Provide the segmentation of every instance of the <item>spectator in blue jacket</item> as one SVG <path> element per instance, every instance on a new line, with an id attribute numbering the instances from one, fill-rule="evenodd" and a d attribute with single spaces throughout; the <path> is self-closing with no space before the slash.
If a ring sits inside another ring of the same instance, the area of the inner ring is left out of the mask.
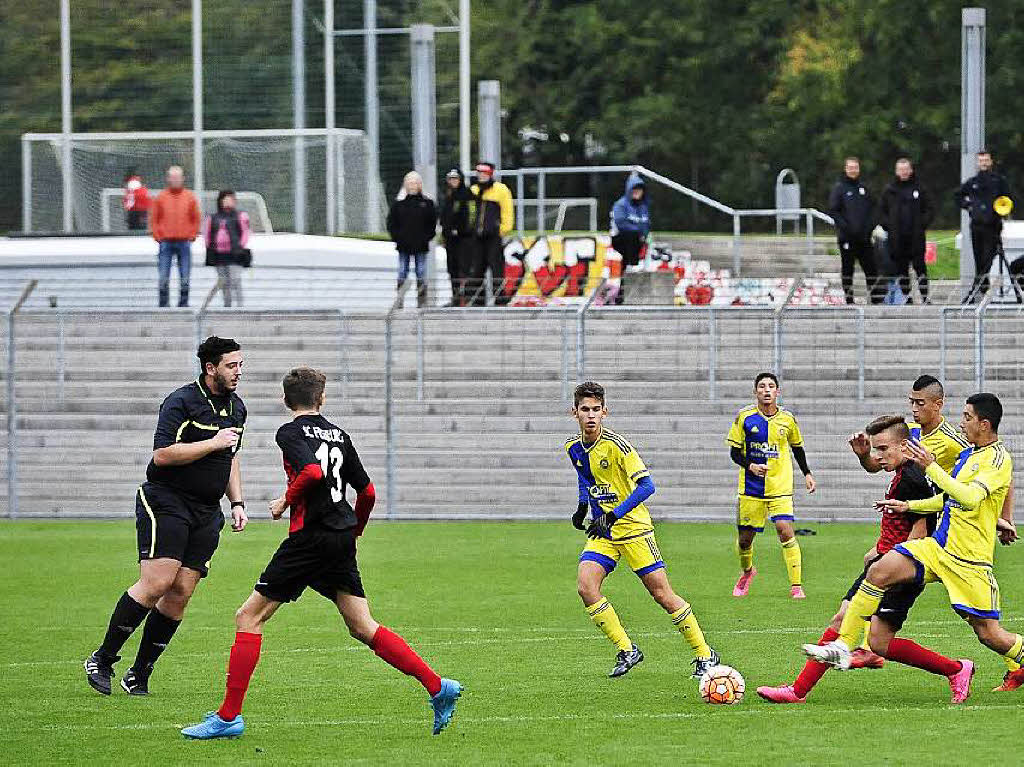
<path id="1" fill-rule="evenodd" d="M 611 221 L 610 231 L 612 248 L 621 255 L 623 272 L 627 267 L 637 265 L 644 250 L 650 230 L 650 216 L 645 184 L 642 178 L 634 170 L 626 180 L 624 195 L 613 204 L 610 215 Z M 615 303 L 621 304 L 623 299 L 623 291 L 619 290 L 615 298 Z"/>

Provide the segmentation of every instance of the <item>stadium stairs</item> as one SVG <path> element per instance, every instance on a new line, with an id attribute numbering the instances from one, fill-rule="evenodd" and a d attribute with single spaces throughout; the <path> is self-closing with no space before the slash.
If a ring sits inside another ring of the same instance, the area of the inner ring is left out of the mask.
<path id="1" fill-rule="evenodd" d="M 576 507 L 576 484 L 562 444 L 576 430 L 564 394 L 563 369 L 575 384 L 575 318 L 541 311 L 433 312 L 423 316 L 424 371 L 421 400 L 418 396 L 416 312 L 403 311 L 394 320 L 395 515 L 404 519 L 454 518 L 563 519 Z M 53 310 L 31 308 L 18 318 L 16 342 L 19 445 L 19 511 L 22 516 L 59 518 L 127 516 L 133 514 L 133 494 L 150 455 L 152 434 L 161 398 L 194 375 L 195 324 L 191 311 L 66 313 L 63 400 L 57 381 L 58 318 Z M 586 375 L 607 385 L 611 426 L 631 439 L 651 466 L 658 489 L 650 507 L 662 519 L 732 519 L 737 468 L 730 463 L 724 436 L 737 410 L 750 401 L 752 374 L 773 367 L 771 311 L 719 312 L 715 397 L 708 390 L 708 317 L 702 312 L 643 314 L 617 309 L 595 311 L 587 317 Z M 848 449 L 846 437 L 880 412 L 905 412 L 908 383 L 922 372 L 938 372 L 939 313 L 930 307 L 869 307 L 866 312 L 864 401 L 857 400 L 857 334 L 853 314 L 826 310 L 788 311 L 784 317 L 783 402 L 798 415 L 820 490 L 808 498 L 797 480 L 797 515 L 804 520 L 875 519 L 869 503 L 883 493 L 886 478 L 864 474 Z M 384 314 L 353 309 L 342 314 L 312 311 L 233 311 L 208 314 L 202 332 L 239 338 L 247 359 L 241 393 L 250 411 L 242 470 L 251 514 L 264 517 L 265 503 L 281 491 L 284 477 L 273 433 L 287 417 L 280 399 L 280 377 L 292 366 L 309 363 L 330 376 L 326 413 L 350 432 L 379 491 L 378 516 L 386 511 Z M 1014 453 L 1022 446 L 1024 389 L 1017 340 L 1024 329 L 1024 316 L 993 319 L 985 352 L 988 386 L 1008 403 L 1003 435 Z M 973 321 L 956 318 L 948 326 L 947 411 L 955 423 L 964 396 L 973 390 Z M 0 485 L 0 514 L 6 514 L 6 483 Z"/>

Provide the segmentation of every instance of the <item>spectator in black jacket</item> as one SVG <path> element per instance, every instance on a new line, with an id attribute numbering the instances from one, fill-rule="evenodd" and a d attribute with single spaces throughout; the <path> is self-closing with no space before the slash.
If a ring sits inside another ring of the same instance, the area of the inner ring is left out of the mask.
<path id="1" fill-rule="evenodd" d="M 470 221 L 470 214 L 474 198 L 465 181 L 464 174 L 459 170 L 454 168 L 447 173 L 445 193 L 440 212 L 441 231 L 446 250 L 447 268 L 451 284 L 453 306 L 465 306 L 467 297 L 466 292 L 467 279 L 472 268 L 473 252 L 473 233 Z"/>
<path id="2" fill-rule="evenodd" d="M 871 240 L 871 233 L 874 226 L 874 201 L 869 191 L 860 181 L 860 163 L 857 157 L 847 157 L 844 164 L 844 174 L 833 187 L 829 200 L 829 210 L 834 221 L 841 258 L 842 282 L 847 304 L 854 304 L 853 279 L 855 262 L 859 261 L 864 274 L 871 303 L 882 303 L 886 290 L 878 276 Z"/>
<path id="3" fill-rule="evenodd" d="M 929 287 L 925 260 L 926 230 L 934 218 L 935 210 L 932 198 L 918 181 L 910 159 L 903 156 L 896 161 L 895 170 L 896 178 L 887 185 L 882 194 L 880 202 L 880 225 L 886 232 L 890 255 L 901 290 L 909 299 L 911 295 L 909 268 L 913 265 L 922 302 L 929 303 Z"/>
<path id="4" fill-rule="evenodd" d="M 421 308 L 427 304 L 426 270 L 430 242 L 436 233 L 437 214 L 434 202 L 422 194 L 422 177 L 413 170 L 403 178 L 403 188 L 388 214 L 387 225 L 390 236 L 395 243 L 399 254 L 398 289 L 401 290 L 408 276 L 410 260 L 414 260 L 417 283 L 417 303 Z"/>
<path id="5" fill-rule="evenodd" d="M 989 274 L 1000 244 L 1002 218 L 994 211 L 994 202 L 997 197 L 1003 196 L 1012 197 L 1006 178 L 994 170 L 991 153 L 984 149 L 977 153 L 978 174 L 963 183 L 956 196 L 959 206 L 969 211 L 971 240 L 975 266 L 973 284 L 963 303 L 973 303 L 981 299 L 989 288 Z"/>

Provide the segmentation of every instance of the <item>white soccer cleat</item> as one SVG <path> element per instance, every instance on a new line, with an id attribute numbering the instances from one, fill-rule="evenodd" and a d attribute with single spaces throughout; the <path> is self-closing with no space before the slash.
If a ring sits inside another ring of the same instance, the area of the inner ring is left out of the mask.
<path id="1" fill-rule="evenodd" d="M 843 641 L 837 639 L 823 645 L 813 644 L 803 644 L 803 651 L 808 658 L 819 662 L 828 664 L 838 670 L 850 670 L 852 653 Z"/>

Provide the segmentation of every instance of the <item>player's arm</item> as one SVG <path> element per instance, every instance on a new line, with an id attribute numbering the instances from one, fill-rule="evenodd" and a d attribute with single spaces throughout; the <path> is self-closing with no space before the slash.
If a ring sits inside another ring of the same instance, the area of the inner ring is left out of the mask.
<path id="1" fill-rule="evenodd" d="M 1002 545 L 1009 545 L 1017 540 L 1017 533 L 1013 517 L 1014 489 L 1014 485 L 1012 479 L 1004 500 L 1003 506 L 1000 517 L 997 521 L 997 534 Z"/>
<path id="2" fill-rule="evenodd" d="M 571 522 L 574 528 L 583 531 L 585 528 L 584 523 L 589 506 L 589 497 L 587 484 L 582 476 L 578 476 L 578 505 L 576 510 L 571 517 Z"/>
<path id="3" fill-rule="evenodd" d="M 166 399 L 161 408 L 157 428 L 154 435 L 153 463 L 157 466 L 180 466 L 195 462 L 214 452 L 232 448 L 238 443 L 239 435 L 234 428 L 222 429 L 209 439 L 191 443 L 177 442 L 182 427 L 188 420 L 188 414 L 180 397 Z"/>
<path id="4" fill-rule="evenodd" d="M 289 424 L 278 430 L 275 439 L 287 463 L 294 470 L 294 475 L 288 483 L 285 494 L 271 501 L 269 507 L 272 519 L 280 519 L 286 510 L 291 507 L 319 482 L 324 479 L 322 467 L 306 441 L 298 431 L 288 428 Z"/>
<path id="5" fill-rule="evenodd" d="M 240 464 L 237 454 L 232 460 L 227 489 L 227 497 L 231 505 L 230 509 L 232 520 L 232 531 L 239 532 L 245 529 L 248 521 L 243 497 Z"/>
<path id="6" fill-rule="evenodd" d="M 804 445 L 802 434 L 797 420 L 794 416 L 792 419 L 792 427 L 788 433 L 788 440 L 794 457 L 805 479 L 805 487 L 809 493 L 814 493 L 816 489 L 816 481 L 808 465 Z"/>
<path id="7" fill-rule="evenodd" d="M 353 487 L 357 492 L 356 502 L 353 508 L 358 521 L 354 533 L 357 538 L 363 534 L 376 500 L 375 489 L 362 464 L 359 455 L 349 438 L 345 445 L 345 454 L 343 479 L 346 484 Z"/>
<path id="8" fill-rule="evenodd" d="M 869 439 L 864 432 L 859 432 L 852 435 L 849 439 L 849 443 L 853 451 L 857 457 L 862 467 L 869 473 L 878 473 L 881 469 L 881 465 L 871 456 L 870 452 L 871 448 Z"/>

